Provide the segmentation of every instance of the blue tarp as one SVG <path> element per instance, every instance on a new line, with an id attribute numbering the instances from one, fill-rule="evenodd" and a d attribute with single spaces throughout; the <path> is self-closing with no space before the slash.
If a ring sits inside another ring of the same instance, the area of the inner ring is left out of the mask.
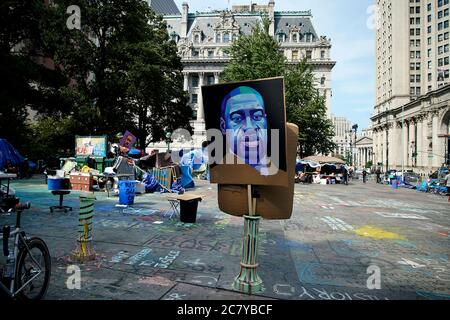
<path id="1" fill-rule="evenodd" d="M 19 165 L 24 162 L 24 157 L 5 139 L 0 139 L 0 170 L 3 170 L 7 159 L 11 160 L 12 164 L 15 166 Z"/>
<path id="2" fill-rule="evenodd" d="M 203 152 L 201 149 L 196 149 L 183 154 L 180 163 L 181 166 L 189 166 L 191 167 L 193 171 L 195 171 L 199 170 L 202 166 L 202 165 L 207 164 L 208 160 L 208 158 Z"/>

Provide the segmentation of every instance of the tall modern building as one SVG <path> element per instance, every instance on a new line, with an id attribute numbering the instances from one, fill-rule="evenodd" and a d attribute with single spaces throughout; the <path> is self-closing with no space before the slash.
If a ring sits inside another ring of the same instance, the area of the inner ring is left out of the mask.
<path id="1" fill-rule="evenodd" d="M 331 119 L 334 127 L 335 136 L 333 139 L 334 143 L 336 144 L 335 155 L 338 155 L 346 157 L 348 154 L 352 152 L 352 147 L 351 143 L 352 139 L 354 144 L 354 139 L 352 131 L 352 122 L 344 117 L 339 117 L 332 115 Z"/>
<path id="2" fill-rule="evenodd" d="M 376 0 L 379 11 L 379 28 L 376 33 L 376 98 L 373 118 L 374 160 L 386 169 L 413 169 L 420 172 L 427 172 L 437 168 L 448 159 L 448 142 L 443 135 L 449 134 L 449 107 L 448 96 L 450 80 L 449 76 L 450 62 L 449 37 L 450 31 L 449 0 Z"/>
<path id="3" fill-rule="evenodd" d="M 229 10 L 190 13 L 188 3 L 183 3 L 181 14 L 165 14 L 163 19 L 167 22 L 169 35 L 177 44 L 184 68 L 184 89 L 189 92 L 192 111 L 192 124 L 197 138 L 194 143 L 197 147 L 205 136 L 204 115 L 202 97 L 200 88 L 204 85 L 218 83 L 220 76 L 230 59 L 225 50 L 230 47 L 233 40 L 242 35 L 251 34 L 253 24 L 261 22 L 264 16 L 268 16 L 271 22 L 269 33 L 280 43 L 281 50 L 286 57 L 288 62 L 294 64 L 306 57 L 316 77 L 318 90 L 326 97 L 327 108 L 330 116 L 332 95 L 331 74 L 335 63 L 330 57 L 331 44 L 330 40 L 324 36 L 319 36 L 313 24 L 311 11 L 281 12 L 275 11 L 275 2 L 271 1 L 266 5 L 259 5 L 255 4 L 234 6 Z"/>

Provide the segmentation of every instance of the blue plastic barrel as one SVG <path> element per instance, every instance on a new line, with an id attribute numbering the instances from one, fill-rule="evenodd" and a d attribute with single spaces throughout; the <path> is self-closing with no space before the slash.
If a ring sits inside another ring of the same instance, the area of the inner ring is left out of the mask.
<path id="1" fill-rule="evenodd" d="M 121 180 L 123 181 L 119 181 L 119 204 L 122 205 L 130 205 L 134 204 L 134 201 L 136 189 L 136 181 L 135 181 Z"/>

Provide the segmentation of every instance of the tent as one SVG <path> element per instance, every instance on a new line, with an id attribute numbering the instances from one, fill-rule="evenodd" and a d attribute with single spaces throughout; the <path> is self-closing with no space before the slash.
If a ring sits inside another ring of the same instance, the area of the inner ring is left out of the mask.
<path id="1" fill-rule="evenodd" d="M 3 170 L 4 167 L 7 159 L 11 160 L 12 164 L 15 166 L 22 164 L 25 158 L 5 139 L 0 139 L 0 170 Z"/>
<path id="2" fill-rule="evenodd" d="M 346 163 L 342 160 L 334 157 L 320 156 L 311 156 L 304 159 L 306 161 L 312 161 L 318 163 L 322 165 L 333 165 L 340 164 L 342 165 Z"/>

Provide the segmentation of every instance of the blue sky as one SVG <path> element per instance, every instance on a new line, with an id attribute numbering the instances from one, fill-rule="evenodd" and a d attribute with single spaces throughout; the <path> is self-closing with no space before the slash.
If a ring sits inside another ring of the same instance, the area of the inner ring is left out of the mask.
<path id="1" fill-rule="evenodd" d="M 367 128 L 370 124 L 370 118 L 373 110 L 375 91 L 375 49 L 374 30 L 367 28 L 367 22 L 370 16 L 367 9 L 374 4 L 374 0 L 275 0 L 275 11 L 296 11 L 311 10 L 314 24 L 319 35 L 324 35 L 332 40 L 332 57 L 337 63 L 333 71 L 333 88 L 332 113 L 338 116 L 344 116 L 353 122 L 358 124 L 360 128 Z M 251 0 L 187 0 L 190 7 L 190 12 L 203 11 L 210 9 L 226 9 L 229 4 L 249 4 Z M 181 3 L 186 0 L 174 0 L 181 11 Z M 254 1 L 259 4 L 267 4 L 268 0 Z"/>

